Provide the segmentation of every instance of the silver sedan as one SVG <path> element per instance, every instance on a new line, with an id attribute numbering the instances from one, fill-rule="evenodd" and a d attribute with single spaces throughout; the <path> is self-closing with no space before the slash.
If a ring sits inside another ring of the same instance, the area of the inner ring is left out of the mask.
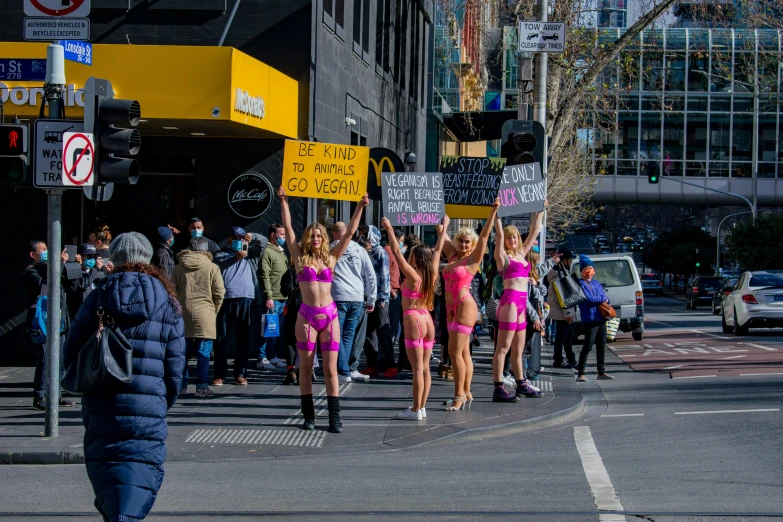
<path id="1" fill-rule="evenodd" d="M 766 328 L 783 327 L 783 271 L 779 270 L 745 272 L 741 275 L 731 291 L 722 298 L 722 328 L 724 333 L 733 333 L 737 335 L 746 335 L 749 328 Z"/>

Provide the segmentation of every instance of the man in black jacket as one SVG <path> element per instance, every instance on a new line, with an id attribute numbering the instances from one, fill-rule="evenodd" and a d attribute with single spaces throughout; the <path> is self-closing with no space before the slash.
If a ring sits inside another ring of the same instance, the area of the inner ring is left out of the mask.
<path id="1" fill-rule="evenodd" d="M 157 232 L 160 239 L 155 249 L 152 259 L 151 264 L 155 266 L 170 280 L 172 279 L 175 262 L 173 253 L 171 248 L 174 243 L 174 233 L 178 233 L 178 231 L 169 226 L 164 227 L 158 227 Z"/>
<path id="2" fill-rule="evenodd" d="M 33 320 L 35 316 L 38 298 L 48 293 L 47 277 L 48 259 L 48 250 L 45 242 L 38 240 L 30 241 L 30 248 L 29 255 L 32 261 L 25 269 L 23 276 L 28 298 L 28 306 L 27 329 L 38 329 L 38 325 L 33 325 Z M 45 392 L 46 386 L 45 357 L 45 344 L 35 344 L 36 356 L 36 365 L 33 384 L 34 398 L 33 408 L 40 410 L 46 410 Z M 63 286 L 67 286 L 68 282 L 65 271 L 63 271 L 61 280 L 60 309 L 64 327 L 61 333 L 61 341 L 64 339 L 69 325 L 69 317 L 65 292 Z M 74 402 L 60 398 L 59 406 L 73 406 Z M 64 264 L 68 259 L 68 255 L 63 251 L 60 256 Z M 60 358 L 61 364 L 61 378 L 63 373 L 62 358 Z"/>
<path id="3" fill-rule="evenodd" d="M 69 312 L 71 317 L 75 317 L 77 312 L 89 293 L 95 288 L 98 281 L 108 276 L 110 272 L 110 266 L 105 265 L 102 258 L 98 257 L 96 247 L 89 243 L 87 243 L 79 246 L 79 250 L 76 261 L 80 264 L 82 269 L 81 276 L 77 279 L 69 280 L 65 287 L 67 294 L 67 303 Z"/>

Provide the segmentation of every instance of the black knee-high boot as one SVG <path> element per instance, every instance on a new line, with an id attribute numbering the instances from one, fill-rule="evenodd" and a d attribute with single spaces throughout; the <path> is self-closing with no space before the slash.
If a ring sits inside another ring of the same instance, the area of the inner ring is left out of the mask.
<path id="1" fill-rule="evenodd" d="M 329 432 L 334 433 L 341 433 L 343 430 L 340 418 L 340 408 L 339 397 L 334 397 L 328 396 L 327 400 L 329 415 Z"/>
<path id="2" fill-rule="evenodd" d="M 314 422 L 315 420 L 315 416 L 313 398 L 313 394 L 301 395 L 301 409 L 303 414 L 304 420 L 303 424 L 302 429 L 307 430 L 314 430 L 315 426 Z"/>

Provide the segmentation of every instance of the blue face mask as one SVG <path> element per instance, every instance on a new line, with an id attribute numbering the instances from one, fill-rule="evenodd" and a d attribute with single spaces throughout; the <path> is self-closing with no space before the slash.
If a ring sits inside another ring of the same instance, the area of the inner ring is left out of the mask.
<path id="1" fill-rule="evenodd" d="M 405 248 L 405 246 L 404 242 L 400 242 L 399 245 L 400 248 L 403 249 Z"/>
<path id="2" fill-rule="evenodd" d="M 540 250 L 538 246 L 533 246 L 532 249 L 532 251 L 536 253 L 540 253 Z"/>
<path id="3" fill-rule="evenodd" d="M 283 238 L 277 237 L 276 241 L 278 246 L 284 246 L 285 244 L 285 238 Z"/>
<path id="4" fill-rule="evenodd" d="M 169 243 L 169 247 L 173 247 L 175 239 L 172 235 L 171 242 Z"/>
<path id="5" fill-rule="evenodd" d="M 94 259 L 86 259 L 83 263 L 83 267 L 87 269 L 91 269 L 95 266 L 96 262 L 96 260 Z"/>
<path id="6" fill-rule="evenodd" d="M 48 260 L 48 251 L 43 251 L 42 253 L 41 251 L 39 258 L 41 263 L 46 263 Z"/>
<path id="7" fill-rule="evenodd" d="M 191 236 L 194 238 L 198 238 L 202 237 L 203 233 L 203 230 L 199 230 L 195 229 L 191 231 Z"/>
<path id="8" fill-rule="evenodd" d="M 232 249 L 238 252 L 242 250 L 243 243 L 242 240 L 233 240 L 232 239 L 231 244 Z"/>

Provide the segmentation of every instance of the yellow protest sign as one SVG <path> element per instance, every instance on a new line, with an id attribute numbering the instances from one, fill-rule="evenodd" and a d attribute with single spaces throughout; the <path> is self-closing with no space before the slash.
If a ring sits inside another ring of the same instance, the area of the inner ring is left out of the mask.
<path id="1" fill-rule="evenodd" d="M 358 201 L 366 192 L 370 149 L 366 147 L 303 141 L 287 140 L 285 144 L 282 179 L 283 186 L 288 196 L 308 197 L 339 200 Z"/>

